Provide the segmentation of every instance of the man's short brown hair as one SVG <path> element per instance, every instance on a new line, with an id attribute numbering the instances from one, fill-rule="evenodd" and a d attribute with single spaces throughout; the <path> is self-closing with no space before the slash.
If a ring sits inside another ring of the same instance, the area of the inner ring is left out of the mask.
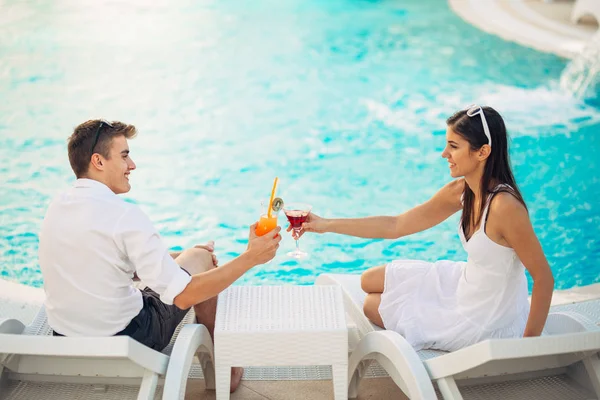
<path id="1" fill-rule="evenodd" d="M 89 120 L 77 126 L 68 141 L 68 155 L 70 164 L 77 178 L 82 178 L 87 174 L 91 157 L 94 153 L 100 153 L 106 160 L 110 158 L 110 149 L 113 138 L 121 135 L 128 139 L 133 138 L 137 133 L 135 126 L 123 123 L 118 121 L 108 122 L 97 119 L 95 120 Z M 94 145 L 97 136 L 97 143 Z"/>

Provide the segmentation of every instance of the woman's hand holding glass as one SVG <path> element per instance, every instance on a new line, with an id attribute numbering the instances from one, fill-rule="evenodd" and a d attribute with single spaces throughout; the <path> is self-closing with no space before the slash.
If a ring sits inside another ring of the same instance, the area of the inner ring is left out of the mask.
<path id="1" fill-rule="evenodd" d="M 310 232 L 319 233 L 321 234 L 326 232 L 325 228 L 327 220 L 311 212 L 310 212 L 305 222 L 303 223 L 300 231 L 293 230 L 291 224 L 287 227 L 286 231 L 288 232 L 292 231 L 292 235 L 294 239 L 298 239 L 306 232 Z"/>

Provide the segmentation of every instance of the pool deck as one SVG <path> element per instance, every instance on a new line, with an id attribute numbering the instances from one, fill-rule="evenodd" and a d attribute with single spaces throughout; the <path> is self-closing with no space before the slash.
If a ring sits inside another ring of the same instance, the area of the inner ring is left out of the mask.
<path id="1" fill-rule="evenodd" d="M 541 51 L 555 54 L 565 58 L 572 58 L 583 50 L 586 44 L 598 30 L 598 23 L 593 17 L 584 17 L 578 24 L 572 23 L 570 18 L 574 3 L 572 0 L 465 0 L 449 0 L 450 7 L 467 22 L 486 32 L 497 35 L 506 40 L 515 42 Z"/>
<path id="2" fill-rule="evenodd" d="M 283 381 L 249 380 L 244 379 L 239 389 L 231 396 L 232 400 L 246 399 L 257 400 L 265 400 L 294 399 L 301 400 L 333 398 L 333 388 L 330 380 L 287 380 Z M 44 293 L 42 289 L 34 288 L 0 279 L 0 318 L 16 318 L 27 324 L 31 322 L 44 298 Z M 359 390 L 358 400 L 375 399 L 407 399 L 389 377 L 364 379 Z M 555 290 L 551 304 L 556 305 L 575 303 L 596 299 L 600 299 L 600 283 L 564 290 Z M 204 391 L 204 380 L 193 379 L 189 381 L 187 390 L 186 399 L 203 400 L 215 400 L 215 391 Z"/>

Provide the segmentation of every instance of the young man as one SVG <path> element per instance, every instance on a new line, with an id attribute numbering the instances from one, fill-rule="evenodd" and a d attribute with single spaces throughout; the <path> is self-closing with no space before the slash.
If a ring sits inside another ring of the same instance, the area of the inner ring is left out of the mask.
<path id="1" fill-rule="evenodd" d="M 148 218 L 136 205 L 126 202 L 116 195 L 130 191 L 129 174 L 137 167 L 129 155 L 128 140 L 136 135 L 136 127 L 119 122 L 109 122 L 102 120 L 90 120 L 76 127 L 68 142 L 69 161 L 77 179 L 73 187 L 58 196 L 51 202 L 41 228 L 39 248 L 39 259 L 44 281 L 48 321 L 55 335 L 76 336 L 101 336 L 126 335 L 160 352 L 168 344 L 176 328 L 190 307 L 194 307 L 198 323 L 204 324 L 213 335 L 216 310 L 216 296 L 252 267 L 265 263 L 274 257 L 281 239 L 279 226 L 269 234 L 259 237 L 254 234 L 255 225 L 250 227 L 249 242 L 246 251 L 236 259 L 217 268 L 212 243 L 171 254 Z M 242 375 L 242 368 L 234 368 L 232 372 L 232 391 L 236 390 Z M 142 292 L 133 285 L 134 277 L 147 286 Z"/>

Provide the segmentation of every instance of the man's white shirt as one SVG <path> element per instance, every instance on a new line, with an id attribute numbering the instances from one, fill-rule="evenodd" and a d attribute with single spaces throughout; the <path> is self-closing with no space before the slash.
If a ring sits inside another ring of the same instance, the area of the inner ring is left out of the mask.
<path id="1" fill-rule="evenodd" d="M 191 278 L 171 257 L 167 248 L 149 219 L 136 205 L 126 202 L 115 194 L 105 185 L 97 181 L 88 179 L 78 179 L 70 189 L 56 197 L 50 204 L 43 222 L 39 238 L 39 261 L 44 280 L 46 299 L 45 303 L 49 325 L 58 333 L 68 336 L 111 336 L 123 330 L 142 309 L 142 294 L 133 284 L 134 271 L 142 282 L 160 295 L 160 299 L 166 304 L 173 304 L 173 299 L 184 290 Z"/>

